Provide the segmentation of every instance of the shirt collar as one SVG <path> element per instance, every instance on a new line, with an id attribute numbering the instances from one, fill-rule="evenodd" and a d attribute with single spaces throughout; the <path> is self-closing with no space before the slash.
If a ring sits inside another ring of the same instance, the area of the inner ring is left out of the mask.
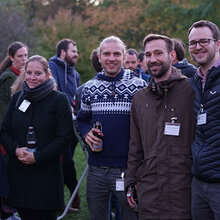
<path id="1" fill-rule="evenodd" d="M 198 75 L 202 78 L 206 77 L 210 71 L 213 67 L 215 68 L 219 66 L 220 64 L 220 58 L 218 58 L 216 62 L 211 66 L 210 67 L 207 72 L 207 74 L 203 73 L 202 74 L 201 67 L 198 68 Z"/>

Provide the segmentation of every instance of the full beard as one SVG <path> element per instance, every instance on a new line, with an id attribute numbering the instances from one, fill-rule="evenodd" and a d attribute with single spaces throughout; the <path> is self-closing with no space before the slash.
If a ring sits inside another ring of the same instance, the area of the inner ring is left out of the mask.
<path id="1" fill-rule="evenodd" d="M 75 66 L 76 63 L 74 58 L 76 57 L 71 58 L 70 56 L 66 55 L 65 60 L 66 63 L 70 66 Z"/>
<path id="2" fill-rule="evenodd" d="M 170 67 L 170 63 L 169 61 L 166 63 L 164 63 L 159 71 L 160 72 L 157 72 L 151 71 L 151 68 L 152 64 L 148 65 L 148 69 L 151 75 L 155 77 L 156 78 L 160 78 L 164 76 L 166 74 Z M 160 66 L 160 63 L 156 63 L 157 66 L 159 64 Z"/>

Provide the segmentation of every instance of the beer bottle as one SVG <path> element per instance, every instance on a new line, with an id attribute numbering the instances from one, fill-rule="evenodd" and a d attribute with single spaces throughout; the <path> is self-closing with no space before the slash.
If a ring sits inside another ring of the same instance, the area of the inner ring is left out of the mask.
<path id="1" fill-rule="evenodd" d="M 103 136 L 101 135 L 102 129 L 102 125 L 99 121 L 95 121 L 94 126 L 92 126 L 100 131 L 99 133 L 95 132 L 93 133 L 94 135 L 95 136 L 102 140 L 103 140 Z M 103 141 L 101 141 L 99 145 L 97 145 L 93 144 L 93 147 L 95 152 L 99 152 L 102 151 L 102 146 L 103 148 L 102 144 L 103 146 Z"/>
<path id="2" fill-rule="evenodd" d="M 31 126 L 28 127 L 27 140 L 27 147 L 28 145 L 27 150 L 30 152 L 35 152 L 37 151 L 36 142 L 36 138 L 34 130 L 35 129 Z"/>

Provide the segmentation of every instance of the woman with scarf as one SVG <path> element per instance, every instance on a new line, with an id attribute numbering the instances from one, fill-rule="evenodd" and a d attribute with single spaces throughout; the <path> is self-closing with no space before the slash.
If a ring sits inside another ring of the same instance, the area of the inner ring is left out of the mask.
<path id="1" fill-rule="evenodd" d="M 36 55 L 29 58 L 25 65 L 25 80 L 23 84 L 22 90 L 14 94 L 12 98 L 8 109 L 2 123 L 2 127 L 0 133 L 0 139 L 9 155 L 8 168 L 8 177 L 10 192 L 7 202 L 11 206 L 16 207 L 22 220 L 55 220 L 57 211 L 64 206 L 63 180 L 61 162 L 61 155 L 69 144 L 73 133 L 72 118 L 70 106 L 67 96 L 63 93 L 54 90 L 55 86 L 54 80 L 50 76 L 50 72 L 48 67 L 48 63 L 44 57 Z M 36 145 L 34 150 L 28 148 L 27 139 L 28 127 L 34 129 Z"/>
<path id="2" fill-rule="evenodd" d="M 11 87 L 13 83 L 20 74 L 23 69 L 28 57 L 28 47 L 24 44 L 20 42 L 13 42 L 13 43 L 9 45 L 7 55 L 0 65 L 0 124 L 1 124 L 3 117 L 5 113 L 11 97 Z"/>

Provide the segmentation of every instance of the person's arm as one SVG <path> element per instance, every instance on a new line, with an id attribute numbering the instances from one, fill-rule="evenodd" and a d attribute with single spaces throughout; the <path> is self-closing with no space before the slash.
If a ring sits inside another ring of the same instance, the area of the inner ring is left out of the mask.
<path id="1" fill-rule="evenodd" d="M 0 117 L 0 125 L 2 121 L 2 119 L 3 117 L 6 112 L 8 106 L 11 98 L 11 87 L 16 77 L 11 74 L 13 73 L 6 74 L 8 73 L 1 75 L 0 84 L 0 109 L 1 107 L 0 112 L 1 116 Z"/>
<path id="2" fill-rule="evenodd" d="M 15 107 L 18 95 L 17 94 L 13 96 L 10 101 L 9 104 L 8 108 L 2 122 L 0 134 L 0 141 L 9 155 L 14 156 L 16 156 L 16 152 L 15 152 L 17 147 L 19 147 L 17 142 L 14 140 L 13 139 L 10 133 L 11 133 L 10 128 L 11 123 L 12 125 L 12 116 L 15 109 Z"/>
<path id="3" fill-rule="evenodd" d="M 94 151 L 93 144 L 98 145 L 99 145 L 100 142 L 102 140 L 98 138 L 94 135 L 95 131 L 96 133 L 100 133 L 101 132 L 97 129 L 93 128 L 92 123 L 91 125 L 92 117 L 92 111 L 91 107 L 90 98 L 91 98 L 87 92 L 87 90 L 86 86 L 85 86 L 82 91 L 81 98 L 81 108 L 78 113 L 77 118 L 77 124 L 78 130 L 82 139 L 83 139 L 85 143 L 89 145 L 91 150 Z"/>
<path id="4" fill-rule="evenodd" d="M 131 111 L 130 128 L 130 136 L 129 149 L 128 156 L 127 169 L 125 173 L 125 187 L 127 194 L 127 199 L 129 204 L 131 208 L 134 208 L 136 204 L 135 191 L 135 187 L 137 183 L 136 174 L 136 173 L 141 161 L 143 161 L 144 155 L 142 143 L 141 138 L 140 131 L 137 118 L 138 115 L 135 108 L 135 96 L 132 101 Z"/>
<path id="5" fill-rule="evenodd" d="M 62 93 L 60 93 L 57 98 L 56 107 L 56 125 L 57 123 L 56 130 L 56 136 L 53 141 L 46 146 L 41 150 L 34 153 L 34 157 L 35 159 L 37 164 L 39 164 L 45 162 L 58 156 L 65 151 L 69 144 L 72 139 L 73 131 L 74 133 L 73 128 L 72 115 L 70 105 L 68 99 L 66 95 Z"/>

